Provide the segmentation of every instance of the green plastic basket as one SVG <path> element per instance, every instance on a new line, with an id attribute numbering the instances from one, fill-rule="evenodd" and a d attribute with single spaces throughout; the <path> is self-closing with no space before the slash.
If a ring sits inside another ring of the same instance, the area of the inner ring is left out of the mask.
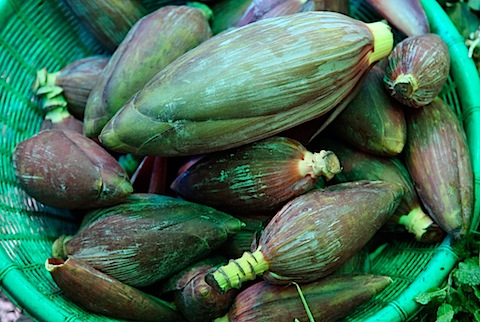
<path id="1" fill-rule="evenodd" d="M 102 49 L 76 21 L 60 0 L 0 0 L 0 177 L 0 286 L 13 302 L 33 319 L 41 321 L 114 321 L 104 317 L 90 314 L 66 300 L 44 267 L 45 260 L 50 257 L 52 242 L 61 234 L 72 234 L 78 229 L 78 221 L 69 213 L 43 206 L 27 195 L 17 184 L 12 165 L 11 155 L 17 143 L 37 133 L 43 118 L 40 101 L 32 94 L 31 88 L 38 69 L 45 67 L 50 71 L 58 70 L 74 60 L 94 54 L 102 53 Z M 458 260 L 447 237 L 441 244 L 428 246 L 411 241 L 392 240 L 372 263 L 372 273 L 390 275 L 394 282 L 378 296 L 358 309 L 345 320 L 350 321 L 405 321 L 415 315 L 421 307 L 412 299 L 419 293 L 441 284 Z M 476 181 L 475 215 L 473 225 L 476 231 L 479 222 L 480 146 L 480 82 L 476 68 L 467 51 L 462 38 L 436 0 L 421 0 L 429 19 L 432 31 L 440 35 L 446 42 L 450 50 L 452 64 L 450 77 L 442 95 L 463 121 L 470 145 Z M 361 1 L 351 1 L 351 12 L 354 17 L 365 20 L 373 19 L 371 10 Z M 149 5 L 154 6 L 154 0 Z"/>

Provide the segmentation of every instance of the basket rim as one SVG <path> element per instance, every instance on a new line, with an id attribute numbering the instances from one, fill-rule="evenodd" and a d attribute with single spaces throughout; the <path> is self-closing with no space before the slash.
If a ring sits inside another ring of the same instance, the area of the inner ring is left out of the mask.
<path id="1" fill-rule="evenodd" d="M 480 136 L 474 125 L 480 124 L 480 98 L 480 78 L 474 62 L 468 55 L 468 51 L 463 38 L 439 3 L 435 0 L 420 0 L 429 21 L 431 32 L 437 33 L 446 43 L 451 57 L 451 67 L 450 72 L 454 79 L 468 80 L 468 86 L 457 86 L 462 108 L 462 113 L 468 112 L 468 119 L 463 119 L 473 165 L 475 183 L 480 181 L 480 162 L 474 162 L 480 159 Z M 366 322 L 383 321 L 406 321 L 410 317 L 416 314 L 423 307 L 413 299 L 423 290 L 439 286 L 445 279 L 460 259 L 451 246 L 451 239 L 447 236 L 440 246 L 435 249 L 434 255 L 420 275 L 395 299 L 386 306 L 367 319 Z M 474 211 L 480 207 L 480 189 L 475 189 L 475 200 Z M 478 228 L 480 216 L 478 216 L 472 221 L 471 232 Z M 474 75 L 465 75 L 466 71 L 471 71 Z"/>

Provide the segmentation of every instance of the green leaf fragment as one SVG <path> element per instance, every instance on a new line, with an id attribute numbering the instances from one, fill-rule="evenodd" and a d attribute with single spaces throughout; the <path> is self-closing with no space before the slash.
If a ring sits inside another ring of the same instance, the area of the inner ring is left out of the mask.
<path id="1" fill-rule="evenodd" d="M 456 304 L 457 312 L 462 312 L 467 313 L 473 315 L 480 311 L 480 303 L 477 298 L 474 289 L 477 287 L 464 284 L 456 291 L 460 296 L 460 300 L 451 303 L 452 305 Z"/>
<path id="2" fill-rule="evenodd" d="M 446 299 L 447 293 L 447 292 L 446 288 L 438 289 L 439 288 L 435 288 L 428 291 L 420 293 L 414 298 L 416 302 L 420 303 L 418 304 L 426 305 L 431 302 L 442 302 Z"/>
<path id="3" fill-rule="evenodd" d="M 467 258 L 464 262 L 460 262 L 457 268 L 452 272 L 454 280 L 457 284 L 466 284 L 471 286 L 480 285 L 480 267 L 477 262 L 475 258 Z"/>
<path id="4" fill-rule="evenodd" d="M 118 161 L 121 167 L 126 171 L 130 178 L 132 176 L 137 169 L 139 165 L 142 160 L 142 158 L 137 157 L 130 153 L 126 153 L 128 154 L 121 155 L 118 159 Z"/>
<path id="5" fill-rule="evenodd" d="M 437 318 L 436 322 L 448 322 L 452 321 L 455 313 L 452 305 L 447 303 L 444 303 L 438 308 L 437 313 Z"/>
<path id="6" fill-rule="evenodd" d="M 448 322 L 453 321 L 457 322 L 470 321 L 480 321 L 480 266 L 478 262 L 478 257 L 474 256 L 466 259 L 458 263 L 457 267 L 451 271 L 447 284 L 443 289 L 433 288 L 425 292 L 419 294 L 413 299 L 417 302 L 423 305 L 430 304 L 437 307 L 437 313 L 436 322 Z"/>
<path id="7" fill-rule="evenodd" d="M 479 11 L 480 9 L 480 0 L 468 0 L 468 5 L 472 10 Z"/>
<path id="8" fill-rule="evenodd" d="M 477 286 L 473 286 L 472 288 L 474 293 L 478 300 L 480 300 L 480 290 Z"/>
<path id="9" fill-rule="evenodd" d="M 467 40 L 473 32 L 480 26 L 480 21 L 478 17 L 471 11 L 467 3 L 462 1 L 463 2 L 456 2 L 447 8 L 446 7 L 446 12 L 449 17 L 454 25 L 460 33 Z"/>

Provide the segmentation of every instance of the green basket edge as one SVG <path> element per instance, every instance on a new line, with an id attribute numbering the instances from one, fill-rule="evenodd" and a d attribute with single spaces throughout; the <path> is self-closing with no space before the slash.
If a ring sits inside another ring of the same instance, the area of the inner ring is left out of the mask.
<path id="1" fill-rule="evenodd" d="M 480 90 L 480 78 L 474 61 L 468 57 L 468 49 L 464 43 L 464 39 L 455 27 L 443 9 L 441 10 L 435 9 L 437 14 L 433 14 L 433 10 L 426 10 L 427 17 L 428 17 L 432 30 L 444 39 L 448 46 L 451 57 L 451 71 L 456 83 L 458 79 L 465 83 L 458 84 L 457 88 L 462 107 L 463 118 L 467 139 L 469 143 L 473 169 L 475 176 L 475 195 L 474 216 L 471 227 L 472 231 L 478 232 L 480 221 L 480 134 L 479 124 L 480 120 L 480 96 L 478 95 Z M 441 8 L 437 1 L 429 0 L 420 0 L 426 9 L 429 9 L 429 6 Z"/>
<path id="2" fill-rule="evenodd" d="M 436 0 L 420 0 L 430 24 L 431 32 L 437 33 L 446 43 L 449 49 L 451 60 L 451 72 L 456 83 L 461 103 L 465 129 L 469 144 L 475 178 L 475 186 L 479 186 L 480 178 L 480 131 L 476 125 L 480 124 L 480 95 L 480 78 L 476 67 L 472 59 L 468 57 L 468 51 L 463 38 L 441 6 Z M 431 288 L 439 286 L 445 279 L 458 262 L 459 258 L 452 248 L 448 237 L 435 250 L 434 255 L 422 273 L 399 296 L 369 318 L 364 322 L 387 321 L 406 321 L 420 311 L 422 306 L 414 300 L 415 296 Z M 477 231 L 480 219 L 480 189 L 475 189 L 474 215 L 471 228 L 472 233 Z"/>
<path id="3" fill-rule="evenodd" d="M 480 91 L 480 79 L 476 73 L 476 68 L 472 60 L 468 58 L 468 51 L 464 44 L 462 37 L 436 0 L 421 0 L 433 31 L 439 34 L 448 45 L 452 60 L 451 72 L 456 81 L 468 79 L 468 86 L 459 86 L 458 90 L 462 104 L 462 108 L 470 113 L 464 124 L 469 142 L 476 142 L 476 145 L 470 144 L 476 183 L 480 182 L 480 132 L 473 126 L 480 123 L 480 110 L 475 108 L 480 107 L 480 99 L 477 95 Z M 457 262 L 458 258 L 451 248 L 449 238 L 446 238 L 442 244 L 436 248 L 435 254 L 425 269 L 409 287 L 383 309 L 364 321 L 405 321 L 420 309 L 420 305 L 413 300 L 414 296 L 427 289 L 441 284 Z M 17 299 L 15 304 L 22 308 L 31 318 L 43 321 L 81 321 L 76 317 L 71 315 L 64 311 L 59 311 L 59 307 L 47 297 L 30 284 L 21 270 L 9 258 L 4 250 L 0 248 L 0 286 L 10 298 Z M 480 188 L 475 190 L 475 213 L 478 213 Z M 478 215 L 471 226 L 476 229 L 480 220 Z M 472 71 L 471 77 L 465 77 L 465 71 Z M 0 0 L 0 8 L 5 7 L 6 1 Z M 3 14 L 1 18 L 6 18 Z"/>
<path id="4" fill-rule="evenodd" d="M 49 321 L 80 322 L 86 321 L 84 316 L 72 312 L 59 307 L 57 303 L 51 298 L 38 290 L 28 279 L 25 274 L 19 266 L 11 260 L 6 251 L 0 246 L 0 290 L 8 297 L 11 302 L 22 310 L 31 320 L 44 322 Z M 0 28 L 4 28 L 11 16 L 21 9 L 17 2 L 8 0 L 0 0 Z M 120 320 L 112 320 L 106 317 L 102 317 L 102 321 L 122 321 Z M 4 215 L 0 211 L 0 216 Z"/>
<path id="5" fill-rule="evenodd" d="M 0 263 L 10 263 L 0 270 L 0 278 L 2 291 L 11 299 L 13 303 L 19 307 L 32 319 L 40 321 L 61 321 L 78 322 L 82 321 L 64 311 L 59 309 L 58 305 L 50 299 L 44 294 L 40 292 L 34 287 L 31 284 L 20 269 L 12 262 L 3 249 L 0 249 Z"/>

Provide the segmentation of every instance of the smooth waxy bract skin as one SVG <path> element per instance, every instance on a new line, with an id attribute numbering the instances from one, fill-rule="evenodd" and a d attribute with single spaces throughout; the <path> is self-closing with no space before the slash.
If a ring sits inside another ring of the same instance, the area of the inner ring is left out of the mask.
<path id="1" fill-rule="evenodd" d="M 396 184 L 383 181 L 356 181 L 339 184 L 305 194 L 298 197 L 284 206 L 268 224 L 258 242 L 259 247 L 269 265 L 269 269 L 261 275 L 267 281 L 283 284 L 289 281 L 306 282 L 315 280 L 331 273 L 361 249 L 390 217 L 398 206 L 404 193 L 402 187 Z"/>
<path id="2" fill-rule="evenodd" d="M 306 12 L 263 20 L 216 35 L 180 57 L 157 74 L 119 110 L 103 129 L 99 137 L 100 141 L 113 150 L 139 154 L 169 156 L 198 154 L 227 149 L 268 137 L 341 107 L 351 99 L 351 93 L 374 62 L 388 55 L 393 45 L 393 37 L 390 29 L 382 23 L 367 24 L 338 13 L 330 12 Z"/>
<path id="3" fill-rule="evenodd" d="M 44 109 L 48 111 L 53 107 L 58 107 L 62 106 L 68 108 L 68 111 L 80 120 L 83 120 L 84 112 L 87 101 L 91 91 L 97 82 L 109 60 L 109 56 L 103 55 L 95 55 L 75 60 L 56 72 L 48 73 L 46 67 L 37 71 L 37 77 L 32 88 L 36 95 L 42 95 L 46 98 L 43 104 Z"/>
<path id="4" fill-rule="evenodd" d="M 65 3 L 69 9 L 76 17 L 83 26 L 85 26 L 94 38 L 109 51 L 113 52 L 123 40 L 133 25 L 148 12 L 140 0 L 98 0 L 94 1 L 86 0 L 64 0 Z"/>
<path id="5" fill-rule="evenodd" d="M 391 220 L 404 226 L 407 230 L 415 235 L 416 239 L 425 242 L 437 242 L 443 239 L 444 235 L 443 230 L 436 225 L 429 215 L 424 212 L 422 204 L 415 188 L 410 174 L 403 161 L 400 157 L 386 157 L 373 154 L 362 151 L 341 141 L 330 138 L 319 138 L 323 146 L 332 149 L 342 161 L 342 172 L 333 178 L 333 182 L 336 183 L 360 180 L 380 180 L 397 183 L 402 186 L 404 190 L 404 194 L 401 201 Z"/>
<path id="6" fill-rule="evenodd" d="M 85 108 L 88 98 L 98 79 L 103 74 L 105 66 L 109 63 L 110 56 L 90 56 L 71 63 L 61 70 L 56 77 L 55 84 L 63 89 L 63 94 L 68 103 L 68 108 L 76 117 L 83 119 Z"/>
<path id="7" fill-rule="evenodd" d="M 332 122 L 329 128 L 334 135 L 341 138 L 362 150 L 374 154 L 388 156 L 395 156 L 400 154 L 404 147 L 406 139 L 406 121 L 402 105 L 388 94 L 383 85 L 384 70 L 375 64 L 368 73 L 356 96 L 337 117 Z"/>
<path id="8" fill-rule="evenodd" d="M 244 12 L 242 16 L 239 21 L 235 25 L 236 27 L 240 27 L 259 20 L 274 17 L 286 15 L 300 12 L 309 10 L 312 5 L 305 0 L 256 0 L 251 2 Z"/>
<path id="9" fill-rule="evenodd" d="M 425 34 L 430 32 L 430 26 L 424 10 L 420 1 L 418 0 L 366 0 L 367 3 L 372 6 L 372 8 L 396 28 L 407 36 L 413 36 Z"/>
<path id="10" fill-rule="evenodd" d="M 227 313 L 235 297 L 238 293 L 238 290 L 233 289 L 225 293 L 219 293 L 206 283 L 204 277 L 210 270 L 218 266 L 225 264 L 227 260 L 220 256 L 211 256 L 199 262 L 176 274 L 162 283 L 162 289 L 166 289 L 161 293 L 172 291 L 175 304 L 179 310 L 189 322 L 196 322 L 211 321 L 216 318 L 220 317 Z"/>

